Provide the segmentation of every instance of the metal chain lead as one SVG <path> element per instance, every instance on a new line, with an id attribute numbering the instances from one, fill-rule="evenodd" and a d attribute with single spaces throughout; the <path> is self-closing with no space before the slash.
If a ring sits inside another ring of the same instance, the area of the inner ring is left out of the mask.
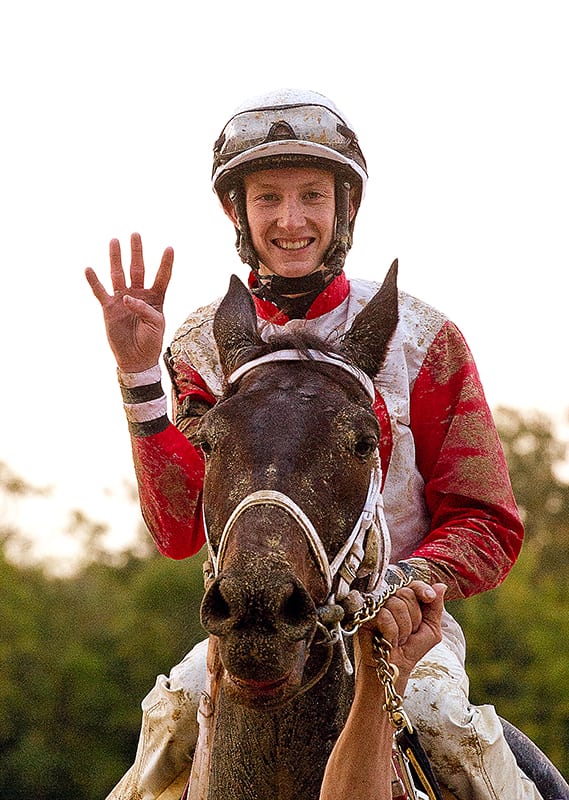
<path id="1" fill-rule="evenodd" d="M 403 699 L 396 691 L 394 685 L 398 678 L 399 671 L 396 665 L 390 662 L 390 656 L 393 645 L 378 633 L 374 633 L 372 640 L 373 657 L 376 664 L 376 673 L 380 682 L 384 686 L 385 698 L 384 709 L 387 713 L 393 727 L 398 731 L 406 727 L 409 733 L 413 733 L 413 726 L 403 707 Z"/>
<path id="2" fill-rule="evenodd" d="M 376 672 L 379 680 L 384 688 L 385 696 L 384 709 L 388 714 L 392 726 L 398 731 L 406 727 L 409 733 L 413 733 L 413 726 L 403 707 L 403 699 L 396 691 L 394 686 L 399 674 L 397 666 L 389 662 L 392 646 L 379 632 L 375 632 L 372 639 L 373 656 L 376 664 Z M 345 621 L 341 628 L 348 634 L 354 633 L 361 625 L 374 619 L 382 606 L 391 597 L 401 588 L 409 584 L 414 578 L 413 574 L 405 575 L 398 574 L 396 581 L 388 586 L 379 596 L 368 594 L 363 595 L 363 605 L 353 613 L 351 619 Z"/>
<path id="3" fill-rule="evenodd" d="M 363 605 L 352 614 L 351 618 L 342 622 L 342 630 L 347 634 L 353 634 L 361 625 L 374 619 L 377 614 L 386 601 L 396 593 L 401 588 L 411 582 L 409 581 L 390 586 L 378 596 L 371 594 L 362 594 L 363 601 Z"/>
<path id="4" fill-rule="evenodd" d="M 390 661 L 392 646 L 377 630 L 372 637 L 372 652 L 378 679 L 384 688 L 385 700 L 384 708 L 394 729 L 393 764 L 398 766 L 400 780 L 396 781 L 398 791 L 403 788 L 409 800 L 436 800 L 440 795 L 435 791 L 430 791 L 426 784 L 428 795 L 417 788 L 414 776 L 411 770 L 409 753 L 405 753 L 400 743 L 406 729 L 409 735 L 414 734 L 413 726 L 403 707 L 403 699 L 394 688 L 399 675 L 398 667 Z M 343 621 L 342 630 L 347 634 L 354 634 L 363 623 L 373 620 L 385 602 L 401 588 L 409 584 L 416 578 L 428 581 L 428 576 L 415 575 L 411 572 L 397 570 L 395 580 L 389 583 L 388 588 L 378 597 L 372 594 L 362 595 L 363 603 L 348 619 Z M 413 764 L 417 769 L 417 764 L 413 760 Z"/>

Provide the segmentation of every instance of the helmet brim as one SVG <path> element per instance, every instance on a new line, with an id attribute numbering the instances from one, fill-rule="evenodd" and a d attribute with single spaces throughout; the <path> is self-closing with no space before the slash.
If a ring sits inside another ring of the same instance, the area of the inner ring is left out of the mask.
<path id="1" fill-rule="evenodd" d="M 313 142 L 293 140 L 280 140 L 260 144 L 236 155 L 218 167 L 212 178 L 212 184 L 215 192 L 222 198 L 234 181 L 251 172 L 275 167 L 296 166 L 315 166 L 335 172 L 344 170 L 357 176 L 360 192 L 360 199 L 363 194 L 367 178 L 367 172 L 352 159 L 329 147 Z"/>

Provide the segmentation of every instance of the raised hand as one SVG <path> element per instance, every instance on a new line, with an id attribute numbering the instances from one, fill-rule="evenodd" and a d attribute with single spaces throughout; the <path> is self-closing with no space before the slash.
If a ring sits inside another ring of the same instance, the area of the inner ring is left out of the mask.
<path id="1" fill-rule="evenodd" d="M 120 370 L 124 372 L 141 372 L 157 364 L 162 352 L 165 321 L 163 310 L 164 298 L 171 277 L 173 261 L 173 248 L 165 248 L 153 285 L 149 288 L 144 287 L 145 272 L 141 237 L 135 232 L 131 237 L 130 287 L 127 286 L 125 272 L 123 268 L 119 240 L 113 239 L 110 243 L 110 271 L 113 294 L 109 295 L 92 268 L 85 269 L 86 278 L 102 308 L 108 340 Z"/>

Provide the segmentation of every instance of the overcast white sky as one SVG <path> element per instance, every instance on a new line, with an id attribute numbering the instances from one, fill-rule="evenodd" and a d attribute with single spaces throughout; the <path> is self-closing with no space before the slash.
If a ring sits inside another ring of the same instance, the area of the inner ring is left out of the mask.
<path id="1" fill-rule="evenodd" d="M 475 355 L 491 405 L 537 408 L 556 415 L 569 408 L 567 366 L 569 135 L 569 28 L 566 2 L 441 1 L 379 2 L 227 2 L 200 4 L 174 0 L 22 1 L 3 4 L 0 14 L 0 210 L 2 406 L 0 421 L 0 459 L 31 481 L 57 487 L 54 502 L 82 508 L 117 525 L 121 481 L 132 478 L 128 436 L 98 307 L 83 277 L 87 264 L 106 276 L 108 239 L 118 235 L 126 250 L 131 231 L 140 231 L 152 274 L 165 245 L 175 248 L 175 270 L 166 307 L 169 335 L 191 309 L 224 293 L 231 271 L 247 276 L 233 249 L 233 233 L 209 187 L 212 144 L 233 107 L 249 95 L 284 86 L 311 88 L 327 94 L 344 110 L 359 135 L 370 169 L 369 189 L 356 226 L 356 243 L 348 260 L 349 275 L 380 279 L 395 256 L 400 260 L 400 286 L 445 311 L 461 327 Z M 46 518 L 38 531 L 55 543 L 58 523 Z"/>

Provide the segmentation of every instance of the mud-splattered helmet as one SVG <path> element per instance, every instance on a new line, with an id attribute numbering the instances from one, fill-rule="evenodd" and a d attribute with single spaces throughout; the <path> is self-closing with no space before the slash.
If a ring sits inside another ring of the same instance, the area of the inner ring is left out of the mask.
<path id="1" fill-rule="evenodd" d="M 239 225 L 236 245 L 241 259 L 257 271 L 259 264 L 252 243 L 247 222 L 243 179 L 246 174 L 263 169 L 303 166 L 319 167 L 331 170 L 335 174 L 336 200 L 336 229 L 334 239 L 323 261 L 331 274 L 338 274 L 342 269 L 346 255 L 351 245 L 355 215 L 350 222 L 350 195 L 356 214 L 363 194 L 367 177 L 366 163 L 357 139 L 346 118 L 328 98 L 316 92 L 305 90 L 282 89 L 255 97 L 238 107 L 224 127 L 214 146 L 212 185 L 221 201 L 228 194 L 233 202 Z"/>

